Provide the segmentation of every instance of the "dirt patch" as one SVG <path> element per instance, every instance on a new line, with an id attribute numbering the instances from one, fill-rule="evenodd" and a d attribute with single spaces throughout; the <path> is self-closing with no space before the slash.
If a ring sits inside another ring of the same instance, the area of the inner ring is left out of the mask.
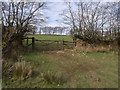
<path id="1" fill-rule="evenodd" d="M 74 57 L 71 57 L 70 55 L 67 55 L 64 51 L 46 51 L 46 52 L 44 52 L 44 54 L 48 54 L 48 55 L 56 55 L 60 57 L 63 57 L 64 59 L 63 60 L 74 60 Z M 71 54 L 73 56 L 73 55 Z M 61 60 L 62 60 L 62 59 Z"/>
<path id="2" fill-rule="evenodd" d="M 61 54 L 64 54 L 66 52 L 62 51 L 46 51 L 42 53 L 49 54 L 59 54 L 57 55 Z"/>
<path id="3" fill-rule="evenodd" d="M 91 70 L 95 70 L 99 68 L 94 66 L 87 66 L 87 65 L 83 65 L 83 64 L 77 64 L 72 67 L 69 67 L 67 65 L 66 66 L 64 65 L 64 66 L 63 65 L 60 65 L 61 67 L 64 68 L 68 73 L 72 73 L 77 71 L 81 71 L 81 72 L 87 72 Z M 59 55 L 60 57 L 62 57 L 66 59 L 63 59 L 63 60 L 70 60 L 70 61 L 76 59 L 73 56 L 67 55 L 63 51 L 47 51 L 47 52 L 45 52 L 45 54 L 50 54 L 50 55 Z M 72 55 L 72 54 L 71 54 Z M 61 59 L 62 60 L 62 59 Z"/>
<path id="4" fill-rule="evenodd" d="M 74 67 L 60 66 L 63 68 L 64 68 L 64 69 L 70 76 L 70 77 L 74 76 L 76 72 L 80 71 L 81 72 L 86 72 L 93 71 L 98 69 L 98 67 L 92 66 L 86 66 L 81 64 L 77 64 L 79 65 L 75 65 Z"/>
<path id="5" fill-rule="evenodd" d="M 74 60 L 75 58 L 65 54 L 59 54 L 60 57 L 63 57 L 67 60 Z"/>
<path id="6" fill-rule="evenodd" d="M 72 69 L 75 70 L 79 70 L 83 72 L 89 72 L 87 71 L 98 69 L 96 67 L 90 66 L 85 66 L 81 64 L 79 64 L 74 68 Z"/>
<path id="7" fill-rule="evenodd" d="M 44 51 L 46 52 L 42 52 L 45 54 L 56 54 L 56 51 Z"/>
<path id="8" fill-rule="evenodd" d="M 57 51 L 56 53 L 60 54 L 64 54 L 64 51 Z"/>

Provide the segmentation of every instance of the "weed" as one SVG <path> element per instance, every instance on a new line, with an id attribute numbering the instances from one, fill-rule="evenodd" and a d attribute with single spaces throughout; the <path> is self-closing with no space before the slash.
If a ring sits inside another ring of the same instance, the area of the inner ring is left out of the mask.
<path id="1" fill-rule="evenodd" d="M 47 72 L 41 74 L 42 77 L 45 82 L 52 84 L 62 85 L 64 83 L 68 81 L 66 79 L 61 72 L 54 73 L 54 72 L 48 70 Z"/>
<path id="2" fill-rule="evenodd" d="M 33 72 L 33 70 L 32 66 L 28 65 L 25 61 L 19 61 L 14 64 L 15 69 L 14 67 L 14 73 L 15 77 L 19 78 L 23 80 L 32 76 Z"/>
<path id="3" fill-rule="evenodd" d="M 3 61 L 2 70 L 2 76 L 5 77 L 11 77 L 13 74 L 12 75 L 14 67 L 14 66 L 12 62 L 7 61 Z"/>

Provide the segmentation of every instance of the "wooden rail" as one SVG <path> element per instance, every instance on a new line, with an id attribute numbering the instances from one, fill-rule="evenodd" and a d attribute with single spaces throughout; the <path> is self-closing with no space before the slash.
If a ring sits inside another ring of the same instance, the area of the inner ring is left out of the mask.
<path id="1" fill-rule="evenodd" d="M 26 48 L 29 48 L 27 47 L 32 46 L 32 50 L 36 49 L 35 48 L 35 42 L 39 42 L 38 41 L 46 45 L 43 45 L 43 46 L 51 44 L 55 42 L 57 45 L 61 44 L 63 48 L 64 51 L 64 47 L 65 45 L 74 44 L 72 45 L 76 46 L 76 42 L 65 41 L 64 39 L 62 40 L 40 40 L 36 39 L 33 37 L 26 37 L 22 39 L 25 40 L 26 38 Z M 29 40 L 32 40 L 32 43 L 29 44 Z"/>

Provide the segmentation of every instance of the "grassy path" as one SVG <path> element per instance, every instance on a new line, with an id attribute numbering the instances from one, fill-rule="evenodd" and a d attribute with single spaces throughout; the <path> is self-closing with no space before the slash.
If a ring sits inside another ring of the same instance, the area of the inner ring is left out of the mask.
<path id="1" fill-rule="evenodd" d="M 24 55 L 26 60 L 31 63 L 34 67 L 35 72 L 34 77 L 22 82 L 18 82 L 9 84 L 8 87 L 30 87 L 35 88 L 33 87 L 47 88 L 51 87 L 52 88 L 57 88 L 62 87 L 67 88 L 65 87 L 74 88 L 116 88 L 118 85 L 118 72 L 117 68 L 118 64 L 118 59 L 117 55 L 110 54 L 106 53 L 100 53 L 96 52 L 88 53 L 77 53 L 76 51 L 70 50 L 67 50 L 63 51 L 49 51 L 41 53 L 37 52 L 26 53 L 22 54 Z M 47 72 L 47 71 L 63 73 L 63 74 L 67 81 L 61 85 L 56 84 L 52 84 L 44 82 L 41 79 L 41 73 Z"/>

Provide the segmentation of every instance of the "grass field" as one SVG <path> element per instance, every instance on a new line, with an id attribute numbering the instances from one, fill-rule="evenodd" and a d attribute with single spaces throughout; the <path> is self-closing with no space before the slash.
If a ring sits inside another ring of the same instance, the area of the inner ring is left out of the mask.
<path id="1" fill-rule="evenodd" d="M 28 37 L 35 37 L 36 39 L 43 40 L 59 40 L 72 41 L 72 37 L 71 36 L 59 35 L 28 35 Z"/>
<path id="2" fill-rule="evenodd" d="M 20 87 L 27 88 L 70 88 L 117 88 L 118 86 L 118 55 L 109 53 L 92 52 L 86 53 L 88 52 L 81 52 L 80 50 L 70 49 L 64 49 L 66 50 L 56 51 L 49 51 L 35 52 L 37 51 L 31 52 L 23 52 L 22 55 L 24 57 L 25 61 L 29 62 L 33 67 L 34 71 L 34 73 L 32 77 L 26 80 L 20 81 L 21 80 L 16 80 L 5 78 L 4 77 L 3 83 L 3 87 L 16 88 L 22 88 Z M 52 82 L 48 81 L 49 76 L 50 78 L 54 76 L 56 72 L 57 74 L 57 78 L 53 78 L 59 82 L 57 82 L 53 80 L 53 84 Z M 48 72 L 47 81 L 43 79 L 43 75 L 46 75 L 44 74 Z M 36 35 L 35 37 L 46 39 L 44 38 L 48 37 L 38 36 Z M 51 36 L 47 36 L 50 37 L 53 39 L 56 39 L 56 35 L 55 37 Z M 67 37 L 63 36 L 68 40 L 68 35 Z M 63 37 L 59 37 L 59 39 L 61 38 Z"/>
<path id="3" fill-rule="evenodd" d="M 43 50 L 59 50 L 63 49 L 63 43 L 62 41 L 64 40 L 65 41 L 73 42 L 72 39 L 72 37 L 71 36 L 59 35 L 28 35 L 28 37 L 35 37 L 35 39 L 42 40 L 51 40 L 51 41 L 45 41 L 41 42 L 37 41 L 35 43 L 35 48 L 40 51 Z M 73 43 L 69 43 L 69 45 L 64 46 L 66 48 L 72 48 L 73 47 Z M 52 43 L 52 39 L 54 41 L 55 40 L 60 41 L 62 42 L 57 43 L 59 42 L 54 42 Z M 32 40 L 29 40 L 29 44 L 32 43 Z M 26 44 L 26 42 L 24 39 L 24 44 Z M 31 46 L 30 47 L 31 49 Z"/>

